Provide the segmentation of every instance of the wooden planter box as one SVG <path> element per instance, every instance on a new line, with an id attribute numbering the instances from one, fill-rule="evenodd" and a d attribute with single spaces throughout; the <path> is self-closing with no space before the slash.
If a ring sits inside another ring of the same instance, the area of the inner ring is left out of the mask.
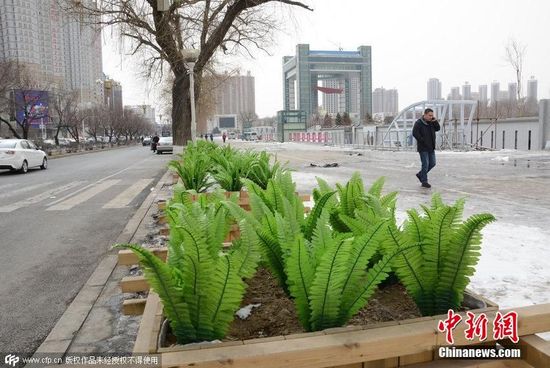
<path id="1" fill-rule="evenodd" d="M 400 367 L 414 364 L 418 367 L 484 367 L 488 363 L 487 367 L 550 367 L 550 342 L 546 342 L 533 334 L 550 330 L 550 304 L 525 307 L 514 309 L 518 314 L 520 343 L 517 347 L 522 349 L 522 360 L 509 360 L 500 362 L 494 360 L 474 361 L 438 360 L 435 347 L 447 345 L 444 334 L 437 331 L 437 322 L 446 315 L 388 322 L 366 326 L 353 326 L 329 329 L 318 332 L 218 343 L 206 343 L 185 345 L 163 348 L 158 344 L 163 318 L 163 308 L 157 293 L 150 292 L 145 308 L 134 348 L 134 353 L 160 354 L 163 367 L 220 367 L 259 368 L 291 367 L 308 368 L 331 367 L 347 368 Z M 471 310 L 477 315 L 483 311 L 487 316 L 491 327 L 497 309 L 495 304 L 475 296 L 474 299 L 487 303 L 487 307 Z M 479 344 L 479 340 L 469 341 L 464 338 L 465 323 L 463 321 L 454 331 L 455 345 L 466 345 Z M 491 328 L 489 328 L 488 338 L 482 345 L 494 346 Z"/>

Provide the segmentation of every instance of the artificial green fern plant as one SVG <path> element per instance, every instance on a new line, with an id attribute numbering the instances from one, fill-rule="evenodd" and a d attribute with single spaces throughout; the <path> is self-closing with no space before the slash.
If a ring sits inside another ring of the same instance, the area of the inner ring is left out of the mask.
<path id="1" fill-rule="evenodd" d="M 226 204 L 235 217 L 252 224 L 256 232 L 263 258 L 270 270 L 278 279 L 280 284 L 295 302 L 300 322 L 306 330 L 311 331 L 343 325 L 366 304 L 380 283 L 385 280 L 391 270 L 391 260 L 405 250 L 399 249 L 385 257 L 379 257 L 381 245 L 387 235 L 388 217 L 379 216 L 368 226 L 362 226 L 356 233 L 348 232 L 342 233 L 335 231 L 331 225 L 331 212 L 338 203 L 334 201 L 335 191 L 324 191 L 316 196 L 315 206 L 306 217 L 303 212 L 303 205 L 295 191 L 295 186 L 287 176 L 281 175 L 269 181 L 266 191 L 254 184 L 248 183 L 252 212 L 248 213 L 234 204 Z"/>
<path id="2" fill-rule="evenodd" d="M 388 227 L 389 236 L 384 248 L 389 252 L 394 252 L 399 249 L 408 249 L 395 258 L 392 267 L 402 283 L 416 302 L 423 315 L 431 315 L 445 313 L 449 309 L 456 309 L 460 307 L 463 300 L 465 290 L 473 274 L 480 255 L 481 231 L 486 225 L 495 220 L 494 216 L 490 214 L 481 214 L 473 215 L 465 221 L 461 222 L 464 205 L 464 200 L 458 200 L 455 204 L 450 206 L 443 203 L 439 194 L 434 194 L 431 207 L 423 206 L 424 214 L 420 214 L 414 209 L 408 211 L 408 218 L 402 229 L 392 224 Z M 410 247 L 411 244 L 418 244 L 418 247 Z"/>
<path id="3" fill-rule="evenodd" d="M 243 221 L 239 223 L 242 238 L 234 243 L 228 252 L 222 252 L 222 243 L 228 231 L 228 221 L 227 210 L 218 203 L 182 201 L 184 203 L 174 203 L 167 207 L 167 211 L 170 224 L 170 237 L 167 263 L 162 262 L 149 251 L 136 245 L 118 245 L 130 249 L 138 256 L 145 275 L 151 287 L 161 298 L 166 316 L 179 343 L 186 343 L 224 338 L 244 295 L 246 285 L 242 279 L 249 278 L 254 274 L 259 258 L 256 235 L 251 225 Z"/>

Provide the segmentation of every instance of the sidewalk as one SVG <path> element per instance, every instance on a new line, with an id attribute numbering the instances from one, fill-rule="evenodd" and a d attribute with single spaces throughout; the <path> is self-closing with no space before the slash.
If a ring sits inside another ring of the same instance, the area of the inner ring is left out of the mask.
<path id="1" fill-rule="evenodd" d="M 129 274 L 128 266 L 117 267 L 117 251 L 113 250 L 104 258 L 45 340 L 34 354 L 44 354 L 59 356 L 69 353 L 114 353 L 123 354 L 132 352 L 141 316 L 126 316 L 121 314 L 123 295 L 120 290 L 119 283 L 121 279 Z M 169 198 L 172 185 L 171 171 L 167 171 L 159 181 L 154 189 L 148 196 L 114 243 L 132 243 L 143 244 L 157 228 L 153 217 L 158 211 L 156 203 L 160 198 Z"/>

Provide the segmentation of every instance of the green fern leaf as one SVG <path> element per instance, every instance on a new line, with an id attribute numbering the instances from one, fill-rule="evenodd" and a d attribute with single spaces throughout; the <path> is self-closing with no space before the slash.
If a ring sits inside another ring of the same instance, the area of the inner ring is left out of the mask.
<path id="1" fill-rule="evenodd" d="M 245 220 L 241 220 L 239 223 L 240 232 L 241 236 L 239 240 L 233 242 L 233 245 L 230 252 L 238 253 L 234 256 L 235 260 L 235 266 L 237 270 L 237 274 L 242 278 L 249 278 L 253 276 L 256 271 L 257 265 L 260 259 L 259 240 L 255 230 L 252 225 Z"/>
<path id="2" fill-rule="evenodd" d="M 296 243 L 289 247 L 290 253 L 287 258 L 285 269 L 287 277 L 287 283 L 290 294 L 294 299 L 295 305 L 299 320 L 306 330 L 311 330 L 310 321 L 311 314 L 309 304 L 309 290 L 313 281 L 315 270 L 313 260 L 302 236 L 296 237 Z"/>
<path id="3" fill-rule="evenodd" d="M 385 177 L 380 177 L 372 184 L 367 193 L 377 198 L 380 198 L 385 182 Z"/>
<path id="4" fill-rule="evenodd" d="M 351 246 L 349 259 L 346 271 L 346 275 L 342 290 L 342 310 L 346 310 L 350 307 L 357 288 L 361 286 L 359 282 L 364 275 L 368 265 L 372 258 L 378 252 L 382 242 L 387 235 L 386 228 L 387 220 L 381 220 L 372 226 L 361 235 L 355 237 Z"/>
<path id="5" fill-rule="evenodd" d="M 209 298 L 207 308 L 211 323 L 213 327 L 215 338 L 220 339 L 224 338 L 234 317 L 235 312 L 238 310 L 245 291 L 245 284 L 239 276 L 237 268 L 234 264 L 239 263 L 233 258 L 238 257 L 238 253 L 234 252 L 227 256 L 222 256 L 217 263 L 212 281 L 209 285 L 207 294 L 214 297 Z"/>
<path id="6" fill-rule="evenodd" d="M 183 343 L 191 342 L 196 340 L 196 332 L 191 322 L 189 308 L 183 298 L 183 294 L 169 266 L 150 252 L 136 245 L 124 244 L 119 244 L 114 248 L 124 248 L 132 250 L 135 253 L 139 260 L 147 280 L 152 289 L 158 294 L 162 301 L 164 306 L 164 312 L 168 319 L 178 342 Z"/>
<path id="7" fill-rule="evenodd" d="M 310 240 L 312 236 L 318 220 L 322 213 L 324 208 L 331 198 L 335 193 L 333 190 L 332 192 L 328 192 L 322 195 L 322 197 L 316 200 L 315 204 L 311 212 L 307 218 L 305 223 L 304 230 L 304 235 L 305 239 Z"/>
<path id="8" fill-rule="evenodd" d="M 321 215 L 317 221 L 315 229 L 314 229 L 311 242 L 309 243 L 313 257 L 315 267 L 320 263 L 322 258 L 325 253 L 326 249 L 328 249 L 334 241 L 333 238 L 333 232 L 329 225 L 329 214 L 326 210 L 321 213 Z"/>
<path id="9" fill-rule="evenodd" d="M 475 271 L 474 267 L 477 263 L 480 257 L 481 231 L 485 226 L 495 220 L 494 216 L 490 214 L 479 214 L 471 217 L 463 224 L 459 228 L 453 235 L 448 251 L 444 260 L 438 284 L 436 290 L 437 309 L 434 313 L 439 313 L 450 308 L 456 309 L 461 305 L 466 287 Z"/>
<path id="10" fill-rule="evenodd" d="M 311 325 L 311 329 L 315 331 L 337 326 L 339 322 L 342 287 L 345 279 L 347 263 L 350 255 L 350 246 L 351 240 L 339 237 L 328 246 L 320 262 L 317 266 L 315 276 L 310 289 Z"/>

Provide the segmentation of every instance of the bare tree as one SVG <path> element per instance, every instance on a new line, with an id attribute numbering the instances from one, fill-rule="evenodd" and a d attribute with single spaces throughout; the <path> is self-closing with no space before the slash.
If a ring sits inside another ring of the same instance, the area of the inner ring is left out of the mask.
<path id="1" fill-rule="evenodd" d="M 4 62 L 0 67 L 0 122 L 5 124 L 13 135 L 17 138 L 28 138 L 30 127 L 35 124 L 48 122 L 48 96 L 47 92 L 42 90 L 48 88 L 41 87 L 27 71 L 25 67 L 15 62 Z M 2 112 L 9 115 L 9 117 L 3 116 Z M 15 125 L 11 123 L 15 120 Z"/>
<path id="2" fill-rule="evenodd" d="M 324 117 L 322 127 L 325 128 L 329 128 L 333 126 L 333 120 L 331 116 L 327 112 Z"/>
<path id="3" fill-rule="evenodd" d="M 241 111 L 239 114 L 239 119 L 242 123 L 243 130 L 244 129 L 248 129 L 252 127 L 254 122 L 258 119 L 258 117 L 256 113 L 251 111 Z"/>
<path id="4" fill-rule="evenodd" d="M 54 117 L 51 119 L 54 120 L 56 132 L 54 136 L 56 146 L 59 146 L 59 135 L 61 131 L 73 125 L 77 121 L 79 121 L 78 110 L 77 106 L 79 98 L 77 91 L 59 91 L 51 93 L 50 103 Z M 90 116 L 87 112 L 84 116 Z"/>
<path id="5" fill-rule="evenodd" d="M 15 126 L 11 125 L 10 116 L 13 111 L 12 91 L 16 84 L 16 79 L 15 77 L 17 74 L 16 70 L 18 67 L 16 63 L 11 61 L 6 61 L 4 62 L 0 62 L 0 124 L 3 123 L 7 126 L 9 130 L 15 137 L 20 138 L 20 136 Z"/>
<path id="6" fill-rule="evenodd" d="M 146 57 L 145 63 L 151 76 L 163 72 L 163 62 L 167 63 L 174 78 L 172 89 L 172 130 L 175 144 L 183 144 L 191 139 L 190 79 L 185 62 L 189 60 L 187 49 L 199 49 L 199 54 L 194 67 L 195 91 L 195 98 L 199 100 L 201 93 L 203 70 L 219 49 L 226 53 L 244 52 L 250 54 L 250 47 L 265 49 L 271 39 L 272 30 L 277 29 L 277 22 L 271 12 L 263 11 L 263 5 L 270 3 L 285 4 L 311 10 L 305 3 L 292 0 L 174 0 L 168 8 L 163 9 L 158 6 L 164 2 L 155 0 L 99 0 L 92 5 L 81 1 L 71 2 L 72 11 L 79 16 L 85 13 L 92 19 L 97 19 L 97 23 L 116 26 L 123 38 L 131 41 L 132 53 L 142 52 Z"/>
<path id="7" fill-rule="evenodd" d="M 509 40 L 507 45 L 505 49 L 506 51 L 505 59 L 510 65 L 514 70 L 516 74 L 517 86 L 517 100 L 518 102 L 522 100 L 522 81 L 523 65 L 524 59 L 526 52 L 526 46 L 513 38 Z"/>

